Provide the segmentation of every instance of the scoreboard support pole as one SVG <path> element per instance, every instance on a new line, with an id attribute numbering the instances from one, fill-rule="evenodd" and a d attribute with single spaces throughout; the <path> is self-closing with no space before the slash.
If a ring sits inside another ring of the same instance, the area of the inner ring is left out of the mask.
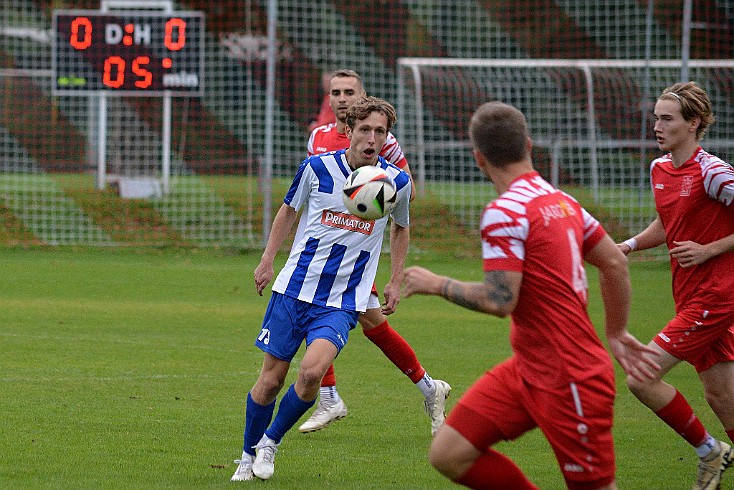
<path id="1" fill-rule="evenodd" d="M 171 94 L 166 92 L 163 96 L 162 127 L 162 147 L 161 180 L 162 193 L 167 194 L 170 188 L 171 152 Z M 106 188 L 106 147 L 107 125 L 107 94 L 101 90 L 98 95 L 98 134 L 97 163 L 97 187 L 100 191 Z M 132 9 L 137 8 L 158 9 L 168 13 L 173 11 L 172 0 L 153 1 L 143 0 L 101 0 L 100 11 L 107 12 L 111 9 Z"/>
<path id="2" fill-rule="evenodd" d="M 162 139 L 162 155 L 161 178 L 162 193 L 166 195 L 169 191 L 170 185 L 171 155 L 171 112 L 172 110 L 171 95 L 167 94 L 163 96 Z"/>
<path id="3" fill-rule="evenodd" d="M 107 94 L 101 90 L 96 97 L 97 101 L 98 122 L 97 133 L 98 140 L 97 143 L 97 186 L 98 190 L 103 191 L 106 185 L 106 151 L 107 129 Z M 92 99 L 94 95 L 89 98 Z"/>

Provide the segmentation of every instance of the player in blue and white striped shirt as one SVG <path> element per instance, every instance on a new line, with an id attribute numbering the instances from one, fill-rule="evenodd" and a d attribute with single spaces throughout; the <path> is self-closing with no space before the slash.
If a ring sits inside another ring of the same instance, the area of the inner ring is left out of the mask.
<path id="1" fill-rule="evenodd" d="M 389 217 L 366 221 L 349 214 L 341 198 L 343 185 L 353 169 L 368 165 L 379 165 L 392 177 L 398 189 L 397 203 L 391 214 L 393 221 L 391 240 L 392 275 L 384 290 L 383 314 L 393 314 L 400 299 L 400 289 L 409 240 L 409 205 L 411 188 L 409 175 L 377 155 L 396 119 L 394 108 L 389 103 L 374 97 L 367 97 L 351 106 L 347 114 L 347 134 L 350 140 L 349 149 L 310 157 L 302 163 L 280 209 L 273 222 L 271 233 L 260 263 L 253 274 L 259 295 L 274 277 L 273 262 L 276 254 L 292 229 L 301 210 L 301 221 L 288 260 L 273 284 L 273 292 L 255 345 L 264 352 L 264 362 L 258 379 L 248 395 L 243 450 L 233 481 L 270 478 L 274 470 L 274 455 L 285 433 L 314 405 L 324 373 L 347 342 L 349 331 L 356 326 L 359 312 L 365 312 L 377 269 L 384 233 Z M 304 340 L 307 347 L 300 366 L 296 382 L 289 387 L 271 424 L 277 396 L 283 385 L 293 357 Z"/>
<path id="2" fill-rule="evenodd" d="M 301 219 L 301 224 L 288 260 L 273 285 L 273 291 L 287 295 L 312 304 L 362 312 L 366 309 L 372 285 L 363 278 L 376 276 L 377 262 L 388 217 L 372 221 L 366 221 L 348 213 L 342 202 L 342 188 L 351 171 L 347 162 L 347 150 L 339 151 L 310 157 L 302 163 L 284 201 L 290 208 L 299 209 L 305 206 Z M 409 195 L 410 179 L 406 173 L 378 157 L 376 165 L 384 169 L 393 180 L 398 188 L 398 205 L 392 212 L 393 222 L 405 228 L 408 224 L 408 201 L 399 197 Z"/>

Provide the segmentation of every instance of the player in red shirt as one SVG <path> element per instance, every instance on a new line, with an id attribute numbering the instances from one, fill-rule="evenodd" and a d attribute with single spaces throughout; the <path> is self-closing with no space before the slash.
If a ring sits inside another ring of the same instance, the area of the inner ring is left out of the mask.
<path id="1" fill-rule="evenodd" d="M 694 366 L 702 382 L 706 400 L 722 424 L 730 440 L 734 440 L 734 272 L 734 213 L 730 206 L 734 198 L 734 171 L 729 164 L 704 151 L 699 145 L 706 129 L 714 120 L 708 94 L 693 82 L 676 84 L 664 90 L 655 105 L 655 133 L 659 148 L 669 153 L 651 162 L 651 184 L 658 216 L 645 230 L 618 245 L 625 254 L 666 244 L 669 250 L 676 315 L 649 344 L 658 351 L 662 370 L 654 380 L 628 379 L 628 385 L 634 395 L 694 447 L 700 459 L 695 489 L 716 489 L 724 471 L 734 459 L 734 452 L 729 444 L 717 440 L 707 432 L 682 394 L 661 378 L 682 360 Z"/>
<path id="2" fill-rule="evenodd" d="M 359 317 L 359 321 L 367 338 L 380 348 L 383 353 L 420 389 L 425 398 L 424 407 L 431 419 L 431 430 L 433 435 L 445 419 L 445 403 L 451 389 L 449 384 L 441 380 L 433 380 L 419 362 L 413 349 L 401 335 L 391 327 L 380 306 L 377 290 L 373 283 L 372 295 L 366 312 Z M 346 135 L 346 111 L 357 101 L 366 95 L 359 75 L 351 70 L 338 70 L 332 74 L 329 93 L 331 107 L 336 118 L 336 122 L 313 129 L 308 142 L 308 156 L 316 154 L 339 150 L 349 147 L 349 140 Z M 310 432 L 322 429 L 330 423 L 347 416 L 347 408 L 337 391 L 333 364 L 327 371 L 321 383 L 318 406 L 310 418 L 298 428 L 300 432 Z M 387 138 L 379 154 L 389 162 L 410 173 L 407 161 L 398 142 L 393 134 L 388 132 Z M 415 196 L 415 186 L 411 180 L 412 187 L 411 196 Z"/>
<path id="3" fill-rule="evenodd" d="M 606 318 L 605 331 L 610 348 L 627 374 L 648 380 L 659 366 L 647 355 L 654 352 L 627 332 L 631 290 L 626 259 L 602 227 L 575 199 L 550 185 L 533 169 L 526 119 L 518 109 L 496 101 L 481 105 L 470 120 L 469 133 L 477 166 L 495 186 L 499 196 L 485 208 L 481 220 L 484 283 L 463 282 L 414 266 L 405 271 L 406 298 L 414 294 L 437 295 L 463 307 L 501 317 L 511 315 L 510 336 L 513 355 L 487 372 L 463 395 L 433 439 L 429 457 L 435 468 L 451 480 L 474 489 L 537 489 L 511 460 L 491 447 L 499 441 L 514 439 L 538 426 L 552 446 L 567 485 L 570 489 L 616 489 L 614 446 L 612 432 L 615 385 L 613 364 L 587 315 L 587 285 L 584 260 L 598 268 Z"/>

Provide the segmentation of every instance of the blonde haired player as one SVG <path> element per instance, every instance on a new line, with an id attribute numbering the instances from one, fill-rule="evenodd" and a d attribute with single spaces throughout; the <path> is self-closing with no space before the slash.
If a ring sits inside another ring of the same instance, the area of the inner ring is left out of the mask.
<path id="1" fill-rule="evenodd" d="M 734 169 L 727 163 L 702 149 L 699 142 L 714 119 L 708 94 L 694 82 L 674 84 L 663 91 L 655 104 L 655 134 L 659 148 L 667 153 L 651 162 L 650 177 L 658 216 L 646 229 L 618 246 L 625 254 L 666 244 L 669 250 L 676 315 L 648 345 L 658 352 L 662 371 L 652 380 L 627 379 L 627 383 L 633 394 L 693 447 L 700 459 L 695 489 L 718 489 L 722 474 L 734 459 L 734 452 L 728 443 L 714 439 L 706 430 L 683 395 L 661 378 L 683 360 L 695 368 L 702 383 L 706 400 L 723 426 L 730 440 L 734 440 L 734 273 L 734 209 L 730 206 L 734 200 Z"/>

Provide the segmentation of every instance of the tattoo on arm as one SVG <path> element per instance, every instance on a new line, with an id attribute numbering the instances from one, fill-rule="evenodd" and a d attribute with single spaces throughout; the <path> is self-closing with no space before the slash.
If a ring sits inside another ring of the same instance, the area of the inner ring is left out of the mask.
<path id="1" fill-rule="evenodd" d="M 466 284 L 450 279 L 446 280 L 441 291 L 441 296 L 450 301 L 458 305 L 475 311 L 486 312 L 490 312 L 495 309 L 501 309 L 513 301 L 513 294 L 504 271 L 490 271 L 485 274 L 485 281 L 483 284 L 475 283 Z M 492 286 L 488 290 L 487 286 Z"/>
<path id="2" fill-rule="evenodd" d="M 449 295 L 449 290 L 450 284 L 454 281 L 451 279 L 447 279 L 444 284 L 444 285 L 442 289 L 441 296 L 445 298 L 450 300 Z"/>
<path id="3" fill-rule="evenodd" d="M 512 302 L 513 296 L 505 271 L 490 271 L 485 274 L 485 284 L 493 286 L 493 289 L 488 294 L 488 299 L 493 302 L 502 307 Z"/>

